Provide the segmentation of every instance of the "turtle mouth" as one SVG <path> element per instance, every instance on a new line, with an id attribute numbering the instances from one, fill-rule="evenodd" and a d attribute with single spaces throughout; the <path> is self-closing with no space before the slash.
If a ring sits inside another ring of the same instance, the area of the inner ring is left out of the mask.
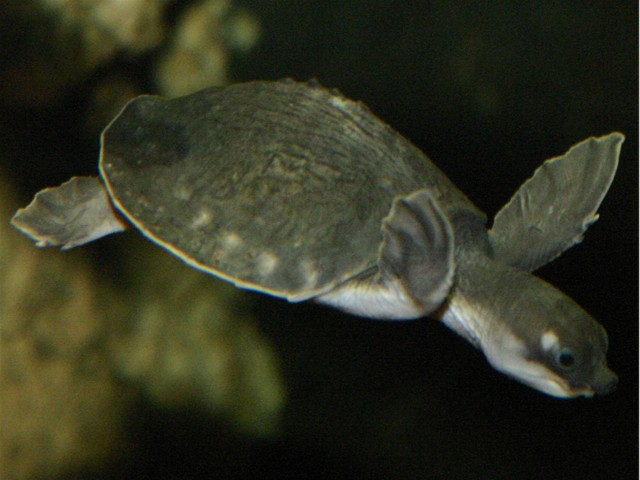
<path id="1" fill-rule="evenodd" d="M 544 368 L 542 368 L 531 375 L 521 376 L 517 377 L 517 380 L 548 395 L 558 398 L 573 398 L 582 396 L 587 397 L 593 397 L 594 391 L 591 387 L 583 385 L 574 385 Z"/>
<path id="2" fill-rule="evenodd" d="M 566 381 L 558 377 L 555 378 L 548 378 L 544 379 L 549 387 L 547 390 L 539 389 L 544 392 L 557 398 L 574 398 L 582 396 L 587 397 L 594 397 L 594 390 L 588 386 L 579 386 L 573 385 Z"/>
<path id="3" fill-rule="evenodd" d="M 606 395 L 612 393 L 617 387 L 618 379 L 617 375 L 605 366 L 601 371 L 594 375 L 591 382 L 587 384 L 575 384 L 540 365 L 534 365 L 525 372 L 520 371 L 517 380 L 549 395 L 559 398 L 592 397 L 595 395 Z"/>
<path id="4" fill-rule="evenodd" d="M 563 378 L 547 368 L 542 364 L 529 361 L 516 361 L 509 364 L 509 368 L 500 368 L 504 373 L 518 381 L 545 394 L 558 398 L 593 397 L 595 389 L 588 385 L 576 385 Z"/>

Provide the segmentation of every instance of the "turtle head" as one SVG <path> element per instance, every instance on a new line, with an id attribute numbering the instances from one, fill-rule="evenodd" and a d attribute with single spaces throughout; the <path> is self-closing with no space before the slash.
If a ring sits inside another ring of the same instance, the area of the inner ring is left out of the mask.
<path id="1" fill-rule="evenodd" d="M 616 388 L 617 377 L 607 366 L 605 358 L 608 346 L 608 339 L 604 328 L 570 298 L 546 282 L 526 272 L 512 272 L 514 276 L 506 275 L 506 282 L 500 282 L 499 299 L 494 305 L 494 328 L 489 329 L 493 333 L 482 339 L 482 347 L 490 363 L 500 371 L 534 388 L 552 396 L 564 397 L 590 396 L 594 394 L 608 394 Z"/>

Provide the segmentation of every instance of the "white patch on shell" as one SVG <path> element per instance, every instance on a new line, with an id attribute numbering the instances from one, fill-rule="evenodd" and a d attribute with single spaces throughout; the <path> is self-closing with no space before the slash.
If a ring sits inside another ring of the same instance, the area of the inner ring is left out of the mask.
<path id="1" fill-rule="evenodd" d="M 317 286 L 319 278 L 319 272 L 316 265 L 314 261 L 306 259 L 301 262 L 300 267 L 301 272 L 305 280 L 304 285 L 306 289 L 312 289 Z"/>
<path id="2" fill-rule="evenodd" d="M 209 224 L 213 218 L 212 213 L 208 208 L 202 208 L 194 217 L 191 224 L 191 229 L 198 229 L 205 226 Z"/>
<path id="3" fill-rule="evenodd" d="M 245 242 L 238 234 L 234 232 L 225 231 L 221 232 L 220 239 L 210 261 L 213 265 L 222 260 L 228 261 L 230 257 L 238 254 L 238 250 L 244 247 Z"/>
<path id="4" fill-rule="evenodd" d="M 548 330 L 544 332 L 541 338 L 541 345 L 543 350 L 548 351 L 554 349 L 558 346 L 559 340 L 558 335 L 552 330 Z"/>
<path id="5" fill-rule="evenodd" d="M 187 185 L 178 185 L 175 191 L 175 196 L 180 200 L 185 201 L 190 199 L 192 195 L 192 191 L 190 187 Z"/>
<path id="6" fill-rule="evenodd" d="M 271 275 L 279 263 L 279 258 L 271 252 L 264 252 L 257 256 L 256 267 L 258 272 L 261 276 L 265 277 Z"/>
<path id="7" fill-rule="evenodd" d="M 222 246 L 224 251 L 233 250 L 241 247 L 244 243 L 243 239 L 237 233 L 233 232 L 225 232 L 221 240 Z"/>
<path id="8" fill-rule="evenodd" d="M 330 100 L 333 105 L 338 108 L 342 110 L 346 110 L 350 103 L 350 101 L 349 100 L 339 96 L 331 96 Z"/>

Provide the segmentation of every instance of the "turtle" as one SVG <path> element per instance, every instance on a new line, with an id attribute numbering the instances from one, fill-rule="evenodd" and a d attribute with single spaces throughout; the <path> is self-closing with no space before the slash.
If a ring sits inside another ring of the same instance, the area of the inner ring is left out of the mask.
<path id="1" fill-rule="evenodd" d="M 582 240 L 613 180 L 624 136 L 617 132 L 586 139 L 559 156 L 546 160 L 495 216 L 489 228 L 486 215 L 416 146 L 372 113 L 368 107 L 314 81 L 302 82 L 285 79 L 276 81 L 256 81 L 209 88 L 176 99 L 144 94 L 131 100 L 102 132 L 98 177 L 74 177 L 60 186 L 41 190 L 26 208 L 18 210 L 11 223 L 42 246 L 75 247 L 133 226 L 149 239 L 196 268 L 245 288 L 296 302 L 314 300 L 352 314 L 376 319 L 405 320 L 430 317 L 440 321 L 481 350 L 494 369 L 555 398 L 607 394 L 616 388 L 617 376 L 607 365 L 608 337 L 603 327 L 567 295 L 531 273 Z"/>

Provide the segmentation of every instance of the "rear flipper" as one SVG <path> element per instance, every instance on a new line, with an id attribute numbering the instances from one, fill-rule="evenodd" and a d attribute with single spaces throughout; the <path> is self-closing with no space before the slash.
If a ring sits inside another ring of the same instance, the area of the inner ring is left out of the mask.
<path id="1" fill-rule="evenodd" d="M 454 251 L 453 234 L 450 224 L 428 191 L 418 191 L 406 197 L 395 200 L 389 214 L 383 221 L 383 243 L 378 261 L 378 273 L 365 278 L 351 280 L 322 296 L 318 300 L 354 314 L 376 318 L 403 319 L 419 318 L 436 310 L 446 298 L 452 285 L 454 269 Z"/>
<path id="2" fill-rule="evenodd" d="M 38 247 L 51 246 L 60 246 L 65 250 L 87 243 L 112 233 L 120 232 L 126 229 L 128 224 L 114 209 L 102 181 L 97 177 L 75 177 L 57 187 L 49 188 L 40 191 L 26 208 L 19 209 L 11 221 L 12 225 L 33 239 Z"/>

